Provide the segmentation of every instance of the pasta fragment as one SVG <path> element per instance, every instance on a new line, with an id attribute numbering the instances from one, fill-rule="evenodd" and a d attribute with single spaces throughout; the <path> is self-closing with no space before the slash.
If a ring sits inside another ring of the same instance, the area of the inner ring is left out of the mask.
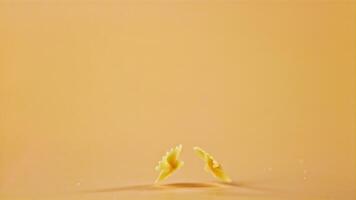
<path id="1" fill-rule="evenodd" d="M 180 154 L 182 150 L 182 145 L 178 145 L 178 146 L 169 150 L 162 158 L 159 162 L 157 166 L 155 167 L 156 171 L 159 171 L 159 175 L 155 181 L 155 183 L 164 180 L 174 173 L 177 170 L 183 166 L 184 162 L 179 160 L 178 159 Z"/>
<path id="2" fill-rule="evenodd" d="M 209 172 L 215 177 L 225 182 L 232 182 L 232 181 L 223 169 L 221 165 L 208 153 L 199 147 L 195 147 L 193 148 L 199 158 L 201 158 L 205 163 L 205 167 L 204 169 L 208 172 Z"/>

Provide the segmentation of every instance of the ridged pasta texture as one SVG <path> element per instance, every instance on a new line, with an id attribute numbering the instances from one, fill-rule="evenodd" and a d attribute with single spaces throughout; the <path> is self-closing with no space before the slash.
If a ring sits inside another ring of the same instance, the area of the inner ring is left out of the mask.
<path id="1" fill-rule="evenodd" d="M 209 172 L 215 177 L 225 182 L 231 182 L 231 180 L 230 178 L 223 169 L 221 164 L 220 164 L 208 153 L 199 147 L 193 147 L 194 150 L 200 159 L 201 158 L 205 163 L 205 167 L 204 169 L 208 172 Z"/>
<path id="2" fill-rule="evenodd" d="M 178 146 L 169 150 L 162 158 L 159 162 L 155 169 L 160 172 L 155 182 L 156 183 L 160 181 L 164 180 L 174 173 L 177 170 L 183 166 L 184 162 L 179 160 L 178 159 L 180 154 L 182 150 L 182 145 L 178 145 Z"/>

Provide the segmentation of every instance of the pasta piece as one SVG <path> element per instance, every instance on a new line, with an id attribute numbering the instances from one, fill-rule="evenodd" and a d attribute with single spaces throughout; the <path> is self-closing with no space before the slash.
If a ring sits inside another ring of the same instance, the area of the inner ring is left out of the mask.
<path id="1" fill-rule="evenodd" d="M 165 179 L 178 169 L 183 166 L 184 162 L 178 160 L 180 154 L 182 150 L 182 145 L 178 145 L 177 147 L 173 148 L 165 154 L 159 162 L 155 169 L 158 171 L 160 171 L 159 175 L 155 181 L 155 183 L 156 183 Z"/>
<path id="2" fill-rule="evenodd" d="M 229 177 L 224 171 L 221 165 L 209 154 L 202 149 L 198 147 L 195 147 L 193 148 L 196 153 L 205 163 L 205 169 L 207 172 L 211 172 L 213 175 L 215 177 L 225 182 L 231 182 L 231 180 Z"/>

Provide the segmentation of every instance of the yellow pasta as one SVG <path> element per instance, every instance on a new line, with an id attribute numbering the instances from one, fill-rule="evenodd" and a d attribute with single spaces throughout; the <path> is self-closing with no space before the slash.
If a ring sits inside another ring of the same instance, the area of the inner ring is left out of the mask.
<path id="1" fill-rule="evenodd" d="M 208 172 L 212 173 L 213 176 L 225 182 L 231 182 L 231 180 L 227 174 L 224 171 L 222 167 L 212 156 L 202 149 L 198 147 L 195 147 L 193 148 L 196 153 L 205 163 L 205 170 Z"/>
<path id="2" fill-rule="evenodd" d="M 165 154 L 159 162 L 155 169 L 158 171 L 159 171 L 159 175 L 156 180 L 155 183 L 156 183 L 165 179 L 178 169 L 183 166 L 184 162 L 178 160 L 180 154 L 182 150 L 182 145 L 178 145 L 177 147 L 173 148 Z"/>

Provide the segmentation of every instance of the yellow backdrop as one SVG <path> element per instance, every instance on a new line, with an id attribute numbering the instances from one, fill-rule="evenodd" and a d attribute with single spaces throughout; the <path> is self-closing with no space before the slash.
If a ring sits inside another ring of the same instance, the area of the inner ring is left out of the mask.
<path id="1" fill-rule="evenodd" d="M 274 0 L 263 1 L 251 0 L 200 1 L 196 0 L 138 0 L 134 1 L 96 0 L 90 1 L 0 0 L 0 199 L 241 199 L 355 199 L 355 34 L 355 1 L 301 0 L 290 1 Z M 183 145 L 181 158 L 186 164 L 162 184 L 162 188 L 150 185 L 158 175 L 154 168 L 161 156 L 170 148 L 179 144 Z M 194 155 L 193 146 L 200 146 L 214 156 L 223 166 L 234 182 L 230 185 L 219 185 L 212 176 L 204 172 L 202 162 Z"/>

